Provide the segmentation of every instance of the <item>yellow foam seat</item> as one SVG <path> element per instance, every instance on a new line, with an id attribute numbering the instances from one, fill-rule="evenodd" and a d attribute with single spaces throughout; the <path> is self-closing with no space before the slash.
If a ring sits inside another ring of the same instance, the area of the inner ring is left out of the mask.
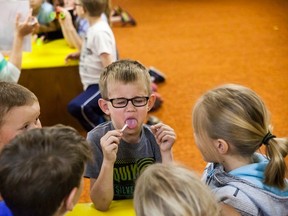
<path id="1" fill-rule="evenodd" d="M 32 52 L 23 52 L 22 70 L 23 69 L 45 68 L 62 67 L 64 67 L 70 65 L 78 65 L 78 61 L 70 61 L 68 65 L 65 62 L 65 57 L 69 54 L 77 52 L 77 50 L 75 49 L 70 48 L 67 44 L 64 39 L 58 39 L 42 44 L 32 43 Z"/>
<path id="2" fill-rule="evenodd" d="M 133 201 L 132 199 L 130 200 L 122 200 L 112 201 L 112 202 L 108 211 L 104 212 L 99 211 L 95 209 L 94 205 L 91 203 L 79 203 L 74 207 L 73 211 L 67 213 L 65 216 L 134 216 L 136 215 L 133 206 Z"/>

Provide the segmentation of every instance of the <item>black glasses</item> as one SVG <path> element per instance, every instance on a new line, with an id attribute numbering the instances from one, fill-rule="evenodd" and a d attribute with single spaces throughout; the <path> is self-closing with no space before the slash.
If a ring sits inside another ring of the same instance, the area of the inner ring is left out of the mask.
<path id="1" fill-rule="evenodd" d="M 140 107 L 144 106 L 148 103 L 149 97 L 136 97 L 129 99 L 125 98 L 121 98 L 107 99 L 107 101 L 110 101 L 113 107 L 116 108 L 125 108 L 130 100 L 135 107 Z"/>

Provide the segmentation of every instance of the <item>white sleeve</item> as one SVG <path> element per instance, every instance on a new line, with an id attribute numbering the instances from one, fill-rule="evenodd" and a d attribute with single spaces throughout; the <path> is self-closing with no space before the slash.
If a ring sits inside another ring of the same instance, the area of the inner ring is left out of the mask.
<path id="1" fill-rule="evenodd" d="M 17 83 L 19 79 L 20 75 L 20 70 L 15 66 L 4 58 L 2 54 L 0 52 L 0 80 L 2 81 L 11 82 L 15 82 Z"/>

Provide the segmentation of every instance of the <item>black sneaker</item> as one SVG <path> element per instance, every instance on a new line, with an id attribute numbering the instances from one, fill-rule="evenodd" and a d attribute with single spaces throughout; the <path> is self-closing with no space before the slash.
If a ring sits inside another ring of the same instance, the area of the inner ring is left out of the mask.
<path id="1" fill-rule="evenodd" d="M 149 66 L 149 73 L 152 79 L 152 82 L 159 83 L 161 83 L 165 81 L 166 77 L 162 72 L 155 68 L 156 67 L 151 66 L 150 68 Z"/>
<path id="2" fill-rule="evenodd" d="M 120 16 L 121 18 L 122 27 L 123 26 L 129 25 L 133 26 L 136 26 L 136 22 L 134 18 L 126 11 L 121 8 L 120 6 L 117 6 L 113 8 L 112 12 L 112 16 Z"/>
<path id="3" fill-rule="evenodd" d="M 128 24 L 129 26 L 129 24 L 133 26 L 136 26 L 136 22 L 134 18 L 127 12 L 126 11 L 122 11 L 121 13 L 121 17 L 122 23 L 124 26 Z"/>

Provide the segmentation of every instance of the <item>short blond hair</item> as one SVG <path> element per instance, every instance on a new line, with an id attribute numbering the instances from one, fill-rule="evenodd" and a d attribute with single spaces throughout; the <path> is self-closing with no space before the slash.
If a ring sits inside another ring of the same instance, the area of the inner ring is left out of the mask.
<path id="1" fill-rule="evenodd" d="M 138 81 L 142 81 L 141 82 L 146 89 L 149 96 L 150 96 L 152 92 L 151 87 L 151 78 L 147 69 L 144 65 L 137 61 L 128 59 L 122 59 L 112 63 L 106 67 L 104 69 L 100 76 L 99 85 L 100 90 L 102 98 L 107 99 L 108 99 L 108 87 L 112 81 L 118 81 L 124 83 L 124 84 L 131 83 Z"/>
<path id="2" fill-rule="evenodd" d="M 214 196 L 206 184 L 204 184 L 196 173 L 182 165 L 174 163 L 166 164 L 159 163 L 148 166 L 145 170 L 139 177 L 136 183 L 134 194 L 134 206 L 137 216 L 199 216 L 219 216 L 220 214 L 219 206 Z"/>

